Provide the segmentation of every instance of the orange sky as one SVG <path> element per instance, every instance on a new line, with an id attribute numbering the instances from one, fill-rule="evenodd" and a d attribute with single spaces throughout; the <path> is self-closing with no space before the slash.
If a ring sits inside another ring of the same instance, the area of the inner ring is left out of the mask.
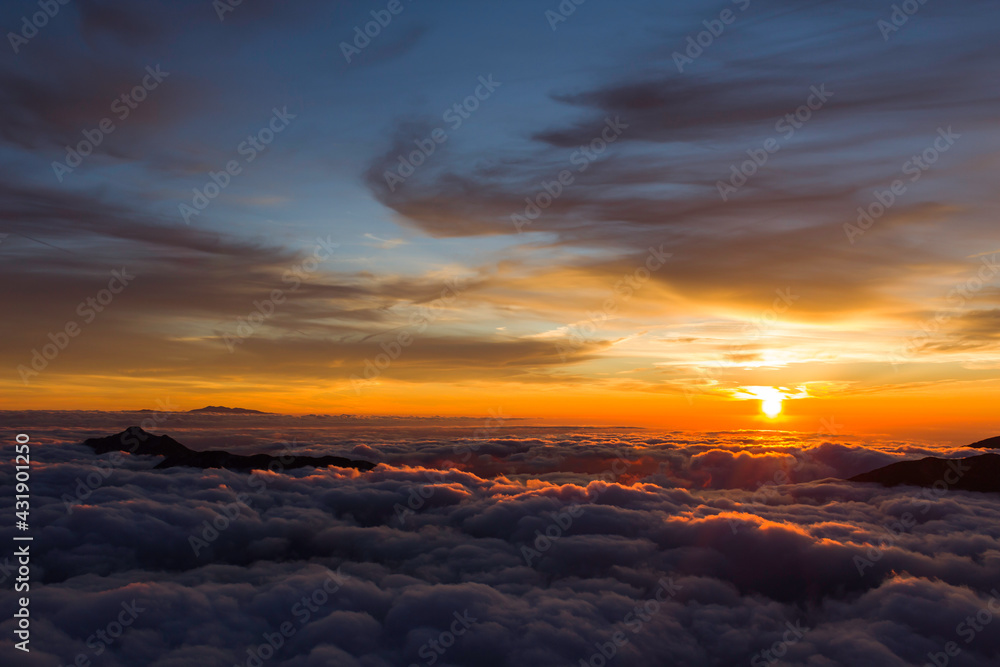
<path id="1" fill-rule="evenodd" d="M 197 383 L 195 392 L 179 381 L 159 382 L 120 379 L 112 389 L 45 389 L 32 399 L 25 395 L 5 406 L 9 409 L 99 409 L 111 411 L 144 408 L 186 410 L 212 405 L 226 405 L 291 414 L 322 413 L 328 414 L 481 416 L 485 419 L 492 415 L 570 425 L 634 425 L 652 429 L 694 430 L 777 429 L 836 435 L 915 437 L 953 444 L 964 444 L 1000 433 L 995 400 L 998 382 L 951 389 L 946 397 L 933 387 L 915 388 L 904 391 L 785 399 L 782 414 L 772 420 L 763 414 L 759 400 L 739 400 L 715 393 L 691 394 L 550 385 L 420 384 L 387 381 L 366 387 L 360 397 L 348 391 L 316 391 L 310 388 L 277 388 L 264 392 L 244 387 Z M 80 380 L 68 379 L 70 386 Z"/>
<path id="2" fill-rule="evenodd" d="M 995 65 L 969 33 L 989 26 L 945 21 L 911 45 L 903 35 L 883 36 L 848 13 L 801 20 L 802 8 L 768 17 L 779 41 L 746 29 L 679 71 L 659 35 L 634 32 L 634 17 L 611 6 L 596 11 L 598 31 L 560 29 L 556 49 L 544 21 L 533 38 L 499 5 L 497 32 L 452 30 L 462 49 L 432 47 L 423 33 L 368 62 L 332 64 L 314 56 L 331 48 L 327 33 L 310 25 L 290 43 L 255 42 L 254 59 L 211 40 L 186 40 L 151 87 L 150 60 L 177 49 L 135 43 L 105 51 L 79 39 L 76 23 L 5 75 L 7 131 L 1 138 L 0 281 L 6 288 L 0 328 L 0 387 L 7 408 L 144 408 L 168 397 L 189 409 L 213 403 L 293 413 L 482 414 L 495 407 L 524 418 L 691 429 L 784 428 L 818 431 L 820 419 L 834 419 L 849 432 L 965 439 L 1000 433 L 1000 268 L 996 218 L 1000 162 Z M 80 164 L 65 155 L 110 113 L 116 126 Z M 113 100 L 138 85 L 144 100 L 122 118 L 111 111 Z M 760 397 L 784 398 L 782 417 L 762 419 Z M 652 25 L 687 25 L 680 15 Z"/>

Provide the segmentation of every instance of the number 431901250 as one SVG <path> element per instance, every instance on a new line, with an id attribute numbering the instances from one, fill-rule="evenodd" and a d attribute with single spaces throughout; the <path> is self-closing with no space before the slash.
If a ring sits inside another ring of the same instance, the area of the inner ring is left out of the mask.
<path id="1" fill-rule="evenodd" d="M 30 459 L 30 453 L 29 436 L 20 433 L 16 438 L 17 444 L 15 448 L 16 492 L 15 501 L 16 516 L 20 521 L 27 522 L 30 508 L 29 499 Z"/>

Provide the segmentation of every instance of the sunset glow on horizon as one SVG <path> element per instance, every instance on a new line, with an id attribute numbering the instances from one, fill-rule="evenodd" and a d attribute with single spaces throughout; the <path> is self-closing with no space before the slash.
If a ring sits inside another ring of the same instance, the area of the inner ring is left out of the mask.
<path id="1" fill-rule="evenodd" d="M 14 131 L 29 139 L 9 143 L 0 155 L 9 168 L 1 252 L 9 293 L 0 382 L 9 409 L 146 409 L 168 399 L 187 409 L 219 403 L 281 413 L 480 415 L 499 407 L 521 418 L 698 430 L 780 427 L 814 433 L 833 418 L 849 432 L 955 439 L 999 428 L 995 400 L 1000 393 L 1000 267 L 994 218 L 997 190 L 991 180 L 1000 154 L 988 59 L 976 57 L 969 35 L 908 29 L 888 42 L 845 15 L 842 28 L 860 36 L 842 44 L 820 70 L 794 44 L 828 44 L 828 22 L 749 6 L 755 18 L 691 63 L 680 62 L 651 35 L 597 49 L 613 26 L 628 26 L 627 12 L 594 6 L 573 15 L 573 29 L 534 25 L 537 35 L 513 50 L 500 34 L 481 36 L 447 28 L 473 20 L 469 8 L 433 18 L 463 58 L 445 57 L 430 40 L 397 45 L 406 58 L 369 62 L 367 49 L 319 65 L 314 57 L 266 47 L 267 69 L 216 53 L 217 25 L 195 25 L 183 49 L 167 44 L 107 62 L 93 54 L 65 59 L 57 73 L 33 57 L 7 73 L 11 91 L 28 91 L 27 79 L 52 80 L 52 99 L 12 92 Z M 766 16 L 768 28 L 797 38 L 764 46 L 765 71 L 740 56 Z M 696 7 L 649 7 L 651 26 L 700 25 Z M 116 128 L 78 165 L 72 153 L 106 114 Z M 305 31 L 295 37 L 302 49 L 330 49 L 327 36 Z M 474 21 L 507 25 L 510 11 L 493 6 Z M 53 20 L 44 36 L 58 52 L 58 37 L 76 24 Z M 884 56 L 904 47 L 920 34 L 920 48 L 905 58 Z M 618 63 L 647 64 L 623 79 Z M 335 24 L 350 8 L 324 9 Z M 135 91 L 134 110 L 121 101 L 122 90 Z M 250 21 L 255 10 L 242 9 L 231 18 Z"/>

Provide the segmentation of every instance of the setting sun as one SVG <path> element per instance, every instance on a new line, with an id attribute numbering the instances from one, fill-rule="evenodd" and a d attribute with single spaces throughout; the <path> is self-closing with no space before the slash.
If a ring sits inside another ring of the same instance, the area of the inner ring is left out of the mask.
<path id="1" fill-rule="evenodd" d="M 774 398 L 767 398 L 760 402 L 760 408 L 763 413 L 772 419 L 781 414 L 781 399 L 776 397 Z"/>
<path id="2" fill-rule="evenodd" d="M 761 412 L 771 419 L 776 418 L 782 411 L 783 401 L 790 398 L 803 398 L 808 396 L 808 392 L 802 387 L 795 393 L 788 393 L 788 389 L 784 387 L 760 386 L 749 386 L 733 393 L 734 398 L 745 400 L 759 400 Z"/>
<path id="3" fill-rule="evenodd" d="M 781 413 L 782 409 L 782 400 L 780 396 L 775 396 L 762 400 L 761 407 L 762 412 L 768 417 L 773 419 Z"/>

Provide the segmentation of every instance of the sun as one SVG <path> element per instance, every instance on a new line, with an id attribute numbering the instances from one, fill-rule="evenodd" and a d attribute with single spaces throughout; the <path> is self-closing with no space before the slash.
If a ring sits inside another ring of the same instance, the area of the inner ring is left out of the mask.
<path id="1" fill-rule="evenodd" d="M 801 398 L 806 396 L 804 389 L 800 388 L 798 393 L 790 394 L 786 388 L 769 386 L 745 386 L 733 392 L 733 397 L 742 400 L 759 400 L 761 412 L 769 419 L 775 419 L 783 412 L 783 400 L 793 398 Z"/>
<path id="2" fill-rule="evenodd" d="M 778 416 L 782 411 L 782 398 L 777 396 L 773 396 L 762 400 L 761 403 L 761 410 L 767 417 L 772 419 Z"/>

